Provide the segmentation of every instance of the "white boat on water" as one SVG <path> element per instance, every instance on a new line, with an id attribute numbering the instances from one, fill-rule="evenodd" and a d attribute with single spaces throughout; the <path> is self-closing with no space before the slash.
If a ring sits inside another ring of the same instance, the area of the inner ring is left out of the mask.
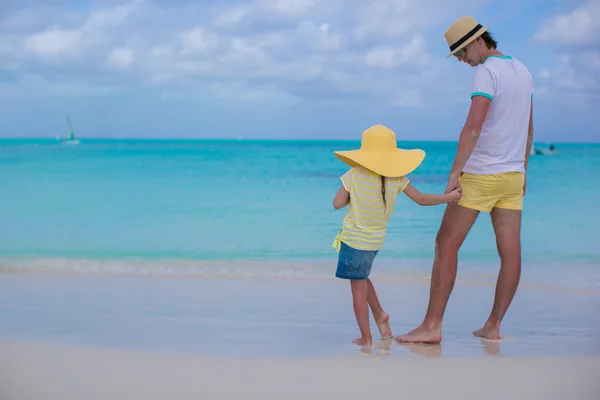
<path id="1" fill-rule="evenodd" d="M 80 140 L 78 139 L 64 139 L 63 141 L 62 139 L 62 144 L 69 145 L 73 145 L 80 144 Z"/>
<path id="2" fill-rule="evenodd" d="M 532 146 L 530 153 L 530 155 L 555 155 L 557 152 L 556 147 L 552 144 L 551 144 L 546 148 L 544 148 Z"/>
<path id="3" fill-rule="evenodd" d="M 80 144 L 80 140 L 76 138 L 75 138 L 73 129 L 70 117 L 71 116 L 67 115 L 67 121 L 69 129 L 68 137 L 64 138 L 57 137 L 57 139 L 61 141 L 62 144 L 67 145 L 76 145 Z"/>

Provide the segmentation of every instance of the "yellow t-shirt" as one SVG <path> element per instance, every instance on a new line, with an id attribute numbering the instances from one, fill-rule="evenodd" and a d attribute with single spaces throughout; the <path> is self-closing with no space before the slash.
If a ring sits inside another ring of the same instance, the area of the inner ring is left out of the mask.
<path id="1" fill-rule="evenodd" d="M 340 232 L 336 237 L 333 246 L 339 252 L 341 245 L 340 241 L 351 247 L 362 250 L 379 250 L 383 244 L 389 219 L 394 209 L 397 195 L 405 189 L 410 181 L 405 177 L 385 178 L 385 190 L 386 206 L 383 201 L 381 176 L 363 168 L 355 167 L 345 173 L 341 178 L 343 186 L 351 194 L 347 213 L 343 221 L 343 226 Z"/>

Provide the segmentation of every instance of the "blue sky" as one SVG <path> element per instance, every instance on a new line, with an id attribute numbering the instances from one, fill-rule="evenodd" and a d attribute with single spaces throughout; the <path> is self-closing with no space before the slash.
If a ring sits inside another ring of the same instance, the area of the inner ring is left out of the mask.
<path id="1" fill-rule="evenodd" d="M 366 127 L 381 123 L 393 129 L 400 140 L 456 140 L 468 111 L 472 68 L 446 56 L 448 52 L 443 33 L 447 26 L 461 15 L 471 15 L 488 27 L 499 43 L 499 50 L 524 62 L 533 74 L 535 87 L 534 116 L 537 141 L 600 141 L 598 102 L 600 98 L 600 0 L 497 0 L 307 0 L 189 1 L 145 0 L 65 1 L 3 0 L 0 4 L 0 137 L 53 137 L 66 134 L 65 113 L 70 113 L 79 137 L 256 138 L 357 139 Z"/>

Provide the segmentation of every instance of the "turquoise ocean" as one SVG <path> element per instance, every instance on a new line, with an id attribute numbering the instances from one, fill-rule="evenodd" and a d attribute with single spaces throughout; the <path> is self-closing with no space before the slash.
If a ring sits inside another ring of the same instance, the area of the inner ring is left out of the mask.
<path id="1" fill-rule="evenodd" d="M 337 254 L 331 246 L 345 212 L 332 209 L 332 199 L 347 167 L 333 156 L 333 150 L 359 148 L 360 141 L 140 140 L 85 140 L 78 146 L 66 146 L 51 140 L 4 140 L 0 140 L 0 268 L 7 270 L 63 271 L 249 277 L 333 277 Z M 599 209 L 600 145 L 560 144 L 556 155 L 531 156 L 522 227 L 524 284 L 600 289 Z M 435 237 L 445 206 L 420 207 L 401 195 L 389 226 L 388 235 L 373 272 L 383 279 L 427 278 L 433 257 Z M 494 280 L 499 264 L 489 214 L 481 214 L 460 252 L 460 272 L 463 279 Z M 456 148 L 453 142 L 398 142 L 401 148 L 421 148 L 427 152 L 423 164 L 409 176 L 414 186 L 426 193 L 442 193 Z"/>
<path id="2" fill-rule="evenodd" d="M 333 209 L 332 200 L 347 167 L 333 156 L 333 150 L 359 148 L 360 141 L 283 141 L 83 140 L 80 145 L 66 146 L 51 140 L 1 140 L 0 149 L 0 339 L 171 351 L 218 356 L 249 357 L 314 357 L 356 354 L 358 347 L 349 343 L 358 333 L 347 282 L 333 278 L 338 255 L 331 246 L 346 211 Z M 599 355 L 600 322 L 597 311 L 600 304 L 599 187 L 600 145 L 559 144 L 555 156 L 531 156 L 523 216 L 523 267 L 521 285 L 500 330 L 506 339 L 502 344 L 479 342 L 469 333 L 483 324 L 491 307 L 499 262 L 489 215 L 481 214 L 460 252 L 458 281 L 444 319 L 444 344 L 429 350 L 380 342 L 377 354 L 406 356 L 442 354 L 452 356 L 505 355 Z M 429 281 L 435 238 L 445 206 L 419 207 L 402 194 L 390 223 L 386 242 L 375 263 L 371 276 L 397 335 L 408 331 L 420 323 L 427 305 Z M 408 178 L 422 192 L 442 193 L 456 148 L 456 142 L 398 142 L 401 148 L 421 148 L 428 153 L 422 165 Z"/>

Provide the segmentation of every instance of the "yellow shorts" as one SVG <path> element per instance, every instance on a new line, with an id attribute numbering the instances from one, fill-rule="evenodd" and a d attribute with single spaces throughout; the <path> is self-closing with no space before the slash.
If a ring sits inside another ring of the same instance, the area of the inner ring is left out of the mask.
<path id="1" fill-rule="evenodd" d="M 489 212 L 494 208 L 499 208 L 517 210 L 522 210 L 523 190 L 525 175 L 520 172 L 510 172 L 495 174 L 481 175 L 466 173 L 462 172 L 459 179 L 463 188 L 463 195 L 458 204 L 464 207 L 484 212 Z"/>

